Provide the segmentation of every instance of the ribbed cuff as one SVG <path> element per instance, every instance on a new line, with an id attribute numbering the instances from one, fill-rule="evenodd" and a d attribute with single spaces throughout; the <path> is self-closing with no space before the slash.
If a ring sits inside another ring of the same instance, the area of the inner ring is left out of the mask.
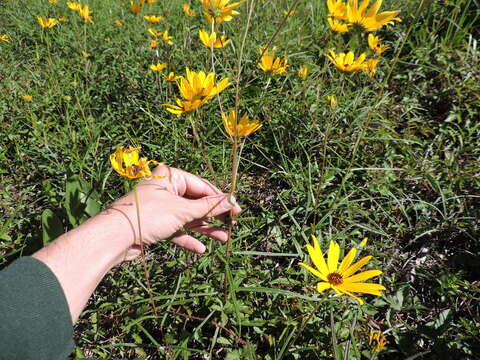
<path id="1" fill-rule="evenodd" d="M 0 272 L 0 359 L 43 360 L 64 360 L 72 351 L 74 347 L 73 338 L 73 328 L 69 308 L 62 288 L 53 272 L 42 262 L 32 257 L 24 257 L 17 260 Z"/>

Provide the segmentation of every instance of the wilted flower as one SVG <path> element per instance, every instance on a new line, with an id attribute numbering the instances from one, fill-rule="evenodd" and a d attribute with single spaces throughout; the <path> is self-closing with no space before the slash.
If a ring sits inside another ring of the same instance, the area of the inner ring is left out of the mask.
<path id="1" fill-rule="evenodd" d="M 148 28 L 147 30 L 149 34 L 155 37 L 158 37 L 162 36 L 163 33 L 162 32 L 158 32 L 154 29 L 152 28 Z"/>
<path id="2" fill-rule="evenodd" d="M 10 42 L 9 36 L 6 34 L 0 34 L 0 41 L 9 42 Z"/>
<path id="3" fill-rule="evenodd" d="M 123 24 L 120 19 L 115 19 L 114 22 L 115 25 L 119 26 L 123 26 Z"/>
<path id="4" fill-rule="evenodd" d="M 349 27 L 352 25 L 348 24 L 342 23 L 336 20 L 329 17 L 327 20 L 328 23 L 331 29 L 336 32 L 341 33 L 345 33 L 349 31 Z"/>
<path id="5" fill-rule="evenodd" d="M 372 34 L 368 34 L 368 40 L 369 48 L 374 52 L 375 52 L 377 56 L 381 56 L 381 54 L 385 51 L 389 49 L 389 47 L 380 43 L 383 39 Z"/>
<path id="6" fill-rule="evenodd" d="M 235 3 L 229 4 L 229 0 L 200 0 L 204 8 L 204 14 L 210 24 L 213 20 L 217 24 L 218 24 L 224 21 L 228 21 L 232 20 L 234 15 L 238 15 L 240 13 L 234 9 L 237 7 L 245 0 L 240 1 Z"/>
<path id="7" fill-rule="evenodd" d="M 217 35 L 216 31 L 211 34 L 210 34 L 206 31 L 202 29 L 200 30 L 199 31 L 199 37 L 203 45 L 210 48 L 213 46 L 213 48 L 221 48 L 227 45 L 230 41 L 225 35 L 217 36 Z"/>
<path id="8" fill-rule="evenodd" d="M 177 105 L 163 104 L 162 105 L 167 107 L 167 111 L 177 115 L 192 111 L 209 102 L 209 100 L 229 86 L 229 79 L 225 78 L 216 84 L 215 81 L 215 74 L 213 73 L 206 74 L 202 71 L 198 72 L 198 73 L 191 71 L 187 67 L 186 72 L 186 78 L 182 76 L 178 77 L 180 81 L 177 85 L 183 100 L 178 98 L 176 100 Z"/>
<path id="9" fill-rule="evenodd" d="M 376 74 L 376 68 L 379 62 L 379 58 L 370 58 L 365 62 L 365 66 L 363 70 L 371 77 Z"/>
<path id="10" fill-rule="evenodd" d="M 369 344 L 374 352 L 380 352 L 385 346 L 388 342 L 385 335 L 382 336 L 381 330 L 375 331 L 371 328 L 370 327 Z"/>
<path id="11" fill-rule="evenodd" d="M 129 147 L 127 150 L 122 147 L 117 147 L 115 152 L 110 155 L 110 161 L 113 169 L 123 177 L 130 179 L 136 179 L 150 177 L 156 177 L 152 175 L 149 165 L 151 163 L 158 165 L 159 163 L 154 160 L 148 160 L 144 157 L 140 158 L 139 153 L 140 148 L 135 148 Z"/>
<path id="12" fill-rule="evenodd" d="M 307 78 L 309 70 L 308 69 L 306 66 L 301 66 L 303 67 L 300 67 L 298 71 L 298 75 L 301 79 L 305 80 Z"/>
<path id="13" fill-rule="evenodd" d="M 153 15 L 149 16 L 150 15 L 145 15 L 144 18 L 146 20 L 150 23 L 155 23 L 159 22 L 164 18 L 161 16 L 157 16 Z"/>
<path id="14" fill-rule="evenodd" d="M 166 81 L 173 82 L 177 82 L 175 81 L 181 78 L 181 76 L 176 76 L 173 72 L 169 72 L 169 74 L 167 75 L 162 74 L 162 79 Z"/>
<path id="15" fill-rule="evenodd" d="M 158 63 L 155 65 L 156 64 L 152 64 L 150 65 L 150 69 L 154 71 L 159 72 L 165 69 L 167 65 L 166 63 Z"/>
<path id="16" fill-rule="evenodd" d="M 363 293 L 381 296 L 381 291 L 387 289 L 380 284 L 360 282 L 382 274 L 381 270 L 368 270 L 355 275 L 354 274 L 371 260 L 372 256 L 365 256 L 352 265 L 356 255 L 356 248 L 352 248 L 338 266 L 340 251 L 340 246 L 335 242 L 331 240 L 328 252 L 328 258 L 326 263 L 316 236 L 312 236 L 313 240 L 313 247 L 309 243 L 307 246 L 308 253 L 316 269 L 309 266 L 303 263 L 298 264 L 308 270 L 314 275 L 324 281 L 317 283 L 317 291 L 321 293 L 325 290 L 330 288 L 340 295 L 346 294 L 356 299 L 362 305 L 364 301 L 352 293 Z"/>
<path id="17" fill-rule="evenodd" d="M 237 119 L 237 114 L 234 108 L 226 114 L 222 114 L 222 119 L 225 129 L 230 136 L 235 137 L 244 137 L 249 135 L 262 127 L 262 124 L 257 120 L 249 121 L 249 116 L 245 115 L 240 119 L 239 123 Z"/>
<path id="18" fill-rule="evenodd" d="M 333 108 L 337 106 L 337 101 L 335 96 L 333 95 L 327 95 L 327 101 L 330 106 L 331 107 Z"/>
<path id="19" fill-rule="evenodd" d="M 60 22 L 63 22 L 67 20 L 67 17 L 63 14 L 61 14 L 58 19 Z"/>
<path id="20" fill-rule="evenodd" d="M 135 15 L 140 13 L 142 9 L 143 3 L 144 2 L 130 2 L 130 12 Z"/>
<path id="21" fill-rule="evenodd" d="M 346 72 L 353 72 L 363 70 L 366 66 L 365 62 L 366 54 L 362 53 L 356 60 L 353 52 L 351 51 L 346 54 L 345 53 L 341 53 L 337 55 L 332 49 L 327 56 L 332 63 L 340 70 Z"/>
<path id="22" fill-rule="evenodd" d="M 377 14 L 383 0 L 376 0 L 374 4 L 367 10 L 370 0 L 363 0 L 359 7 L 358 0 L 349 0 L 347 6 L 347 19 L 349 23 L 361 25 L 365 31 L 370 32 L 380 29 L 384 25 L 395 20 L 400 21 L 402 20 L 396 16 L 401 12 L 399 11 L 388 11 Z"/>
<path id="23" fill-rule="evenodd" d="M 158 47 L 158 41 L 156 40 L 151 40 L 149 44 L 150 44 L 150 48 L 153 49 L 157 49 Z"/>
<path id="24" fill-rule="evenodd" d="M 276 57 L 276 59 L 274 55 L 263 55 L 260 63 L 258 63 L 259 67 L 265 72 L 270 72 L 277 75 L 281 74 L 285 74 L 287 73 L 288 61 L 284 56 L 282 60 L 280 57 Z"/>
<path id="25" fill-rule="evenodd" d="M 37 19 L 38 22 L 41 27 L 44 28 L 48 29 L 52 28 L 58 24 L 58 20 L 54 18 L 50 18 L 38 16 Z"/>
<path id="26" fill-rule="evenodd" d="M 196 16 L 196 12 L 191 9 L 189 4 L 186 3 L 182 5 L 182 9 L 185 14 L 190 17 L 192 17 Z"/>

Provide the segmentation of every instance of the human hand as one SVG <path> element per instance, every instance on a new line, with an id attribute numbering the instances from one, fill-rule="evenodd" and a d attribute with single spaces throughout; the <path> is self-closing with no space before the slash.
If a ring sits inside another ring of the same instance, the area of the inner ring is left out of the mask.
<path id="1" fill-rule="evenodd" d="M 182 229 L 203 234 L 211 238 L 224 242 L 228 239 L 228 231 L 218 227 L 212 226 L 208 219 L 214 217 L 224 222 L 229 218 L 230 210 L 234 214 L 238 214 L 241 210 L 235 199 L 224 193 L 207 181 L 189 173 L 178 169 L 161 165 L 153 170 L 153 175 L 160 178 L 153 178 L 139 183 L 137 189 L 139 202 L 141 237 L 144 244 L 151 244 L 163 239 L 171 239 L 174 243 L 187 249 L 200 254 L 205 251 L 205 245 L 192 236 L 181 230 Z M 133 191 L 112 204 L 109 211 L 119 211 L 128 223 L 132 231 L 129 237 L 130 247 L 124 260 L 131 260 L 140 254 L 139 232 L 134 192 Z"/>

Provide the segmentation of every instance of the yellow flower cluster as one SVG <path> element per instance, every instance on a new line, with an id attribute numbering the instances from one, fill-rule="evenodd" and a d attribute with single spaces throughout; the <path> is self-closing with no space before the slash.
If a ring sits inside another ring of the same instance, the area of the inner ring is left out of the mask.
<path id="1" fill-rule="evenodd" d="M 327 5 L 328 11 L 327 22 L 332 30 L 339 33 L 346 33 L 355 27 L 365 32 L 372 32 L 377 30 L 387 24 L 393 24 L 394 21 L 402 21 L 397 16 L 400 11 L 389 11 L 378 13 L 383 0 L 376 0 L 369 8 L 370 0 L 363 0 L 359 6 L 358 0 L 349 0 L 345 3 L 341 0 L 327 0 Z M 356 59 L 353 51 L 349 51 L 347 54 L 343 53 L 336 55 L 334 50 L 330 50 L 327 56 L 332 63 L 340 70 L 348 73 L 362 71 L 370 76 L 376 75 L 376 70 L 383 52 L 389 49 L 389 47 L 380 43 L 383 39 L 370 33 L 368 36 L 368 45 L 375 57 L 366 59 L 366 52 L 363 53 Z"/>
<path id="2" fill-rule="evenodd" d="M 178 116 L 184 113 L 195 110 L 207 103 L 217 94 L 221 92 L 230 85 L 228 78 L 224 78 L 219 82 L 215 84 L 215 74 L 212 72 L 207 75 L 203 71 L 197 72 L 190 71 L 187 67 L 186 72 L 186 77 L 180 76 L 177 83 L 179 91 L 183 99 L 176 98 L 177 105 L 161 104 L 166 107 L 168 111 Z"/>
<path id="3" fill-rule="evenodd" d="M 86 22 L 90 23 L 94 23 L 94 22 L 91 16 L 92 11 L 90 9 L 88 5 L 83 5 L 77 2 L 69 2 L 71 1 L 67 2 L 67 6 L 72 10 L 78 12 L 80 17 Z"/>
<path id="4" fill-rule="evenodd" d="M 344 33 L 349 31 L 355 25 L 360 26 L 363 31 L 370 32 L 375 31 L 381 28 L 381 27 L 394 21 L 402 21 L 397 16 L 400 11 L 389 11 L 378 13 L 382 3 L 382 0 L 376 0 L 374 4 L 369 7 L 370 0 L 363 0 L 359 6 L 358 0 L 348 0 L 346 4 L 341 0 L 327 0 L 328 14 L 328 22 L 333 31 Z"/>

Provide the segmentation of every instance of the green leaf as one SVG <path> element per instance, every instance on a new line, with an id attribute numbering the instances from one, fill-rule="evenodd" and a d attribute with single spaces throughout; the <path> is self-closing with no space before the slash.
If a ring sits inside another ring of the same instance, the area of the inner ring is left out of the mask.
<path id="1" fill-rule="evenodd" d="M 72 226 L 77 226 L 88 219 L 88 218 L 97 214 L 101 209 L 98 194 L 82 179 L 77 174 L 67 179 L 65 198 L 64 204 L 67 214 L 69 222 Z"/>
<path id="2" fill-rule="evenodd" d="M 61 221 L 55 214 L 52 210 L 47 209 L 42 212 L 41 218 L 42 226 L 42 233 L 43 245 L 45 246 L 52 241 L 64 233 L 65 229 Z"/>

